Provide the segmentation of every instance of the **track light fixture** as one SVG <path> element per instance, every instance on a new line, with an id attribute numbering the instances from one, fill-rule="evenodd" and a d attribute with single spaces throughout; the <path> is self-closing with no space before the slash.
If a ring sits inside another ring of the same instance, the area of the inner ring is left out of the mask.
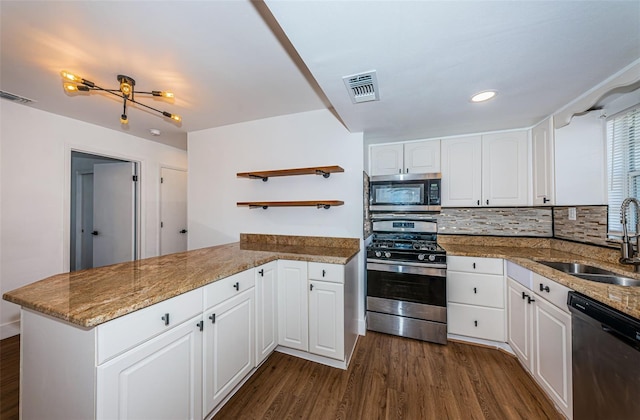
<path id="1" fill-rule="evenodd" d="M 119 120 L 123 124 L 128 124 L 127 107 L 127 102 L 131 102 L 139 105 L 159 113 L 168 118 L 176 122 L 181 122 L 182 120 L 180 116 L 148 106 L 135 100 L 135 94 L 143 94 L 167 98 L 174 98 L 174 93 L 165 91 L 155 91 L 146 92 L 134 90 L 135 84 L 135 80 L 129 76 L 123 75 L 118 75 L 117 79 L 120 84 L 119 89 L 105 89 L 88 80 L 82 78 L 67 71 L 62 70 L 61 75 L 65 82 L 63 84 L 65 90 L 70 93 L 83 92 L 89 92 L 93 90 L 98 90 L 112 94 L 123 99 L 123 111 Z"/>

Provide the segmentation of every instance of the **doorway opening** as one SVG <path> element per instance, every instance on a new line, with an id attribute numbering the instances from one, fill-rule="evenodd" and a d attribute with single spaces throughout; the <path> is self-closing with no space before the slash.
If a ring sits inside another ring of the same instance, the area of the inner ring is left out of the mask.
<path id="1" fill-rule="evenodd" d="M 139 207 L 139 164 L 135 162 L 81 152 L 71 151 L 70 255 L 70 271 L 92 268 L 139 259 L 139 237 L 138 233 Z"/>

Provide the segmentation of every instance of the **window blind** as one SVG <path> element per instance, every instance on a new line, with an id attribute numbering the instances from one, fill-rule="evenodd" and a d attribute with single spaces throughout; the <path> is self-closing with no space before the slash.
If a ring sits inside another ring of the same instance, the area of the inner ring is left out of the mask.
<path id="1" fill-rule="evenodd" d="M 620 221 L 620 208 L 623 200 L 630 196 L 640 199 L 640 104 L 633 108 L 608 118 L 607 125 L 608 199 L 609 210 L 608 215 L 609 232 L 619 232 L 623 230 Z M 635 212 L 629 212 L 629 225 L 630 231 L 635 231 Z"/>

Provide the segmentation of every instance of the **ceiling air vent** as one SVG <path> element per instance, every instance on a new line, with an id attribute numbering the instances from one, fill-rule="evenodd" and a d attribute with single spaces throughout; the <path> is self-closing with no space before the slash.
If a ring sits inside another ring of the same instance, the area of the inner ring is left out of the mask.
<path id="1" fill-rule="evenodd" d="M 372 70 L 367 72 L 349 76 L 344 76 L 343 80 L 348 90 L 353 103 L 358 103 L 379 100 L 378 86 L 377 84 L 376 71 Z"/>
<path id="2" fill-rule="evenodd" d="M 0 98 L 23 104 L 26 104 L 31 103 L 36 101 L 23 97 L 4 91 L 0 91 Z"/>

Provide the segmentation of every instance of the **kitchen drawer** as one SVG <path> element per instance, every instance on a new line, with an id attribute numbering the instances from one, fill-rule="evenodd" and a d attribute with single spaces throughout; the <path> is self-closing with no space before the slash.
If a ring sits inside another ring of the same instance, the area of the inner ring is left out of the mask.
<path id="1" fill-rule="evenodd" d="M 507 276 L 529 289 L 532 289 L 532 272 L 525 268 L 511 262 L 507 260 L 506 264 Z"/>
<path id="2" fill-rule="evenodd" d="M 505 342 L 505 316 L 504 309 L 481 307 L 470 305 L 450 303 L 447 308 L 448 333 L 455 334 L 502 342 Z"/>
<path id="3" fill-rule="evenodd" d="M 255 269 L 249 269 L 209 284 L 204 287 L 204 311 L 250 288 L 255 286 Z"/>
<path id="4" fill-rule="evenodd" d="M 308 278 L 312 280 L 319 280 L 337 283 L 344 283 L 344 266 L 339 264 L 320 263 L 314 262 L 308 262 Z"/>
<path id="5" fill-rule="evenodd" d="M 199 289 L 194 290 L 134 312 L 100 325 L 97 328 L 97 350 L 98 364 L 101 364 L 107 360 L 165 331 L 170 329 L 195 316 L 202 313 L 203 291 L 200 287 Z M 168 323 L 163 319 L 168 313 Z"/>
<path id="6" fill-rule="evenodd" d="M 556 282 L 536 273 L 533 273 L 533 285 L 532 289 L 537 295 L 542 297 L 563 311 L 568 313 L 569 311 L 567 304 L 567 296 L 570 289 Z"/>
<path id="7" fill-rule="evenodd" d="M 504 308 L 504 277 L 499 275 L 492 275 L 447 271 L 447 293 L 448 301 L 451 302 L 500 308 Z"/>
<path id="8" fill-rule="evenodd" d="M 447 269 L 453 271 L 474 272 L 472 273 L 492 274 L 501 275 L 504 273 L 503 266 L 503 259 L 497 258 L 466 257 L 463 256 L 447 256 Z"/>

